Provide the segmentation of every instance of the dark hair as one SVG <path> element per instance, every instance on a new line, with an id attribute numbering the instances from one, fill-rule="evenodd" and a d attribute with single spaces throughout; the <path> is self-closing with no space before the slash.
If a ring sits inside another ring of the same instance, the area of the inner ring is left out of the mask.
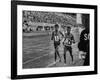
<path id="1" fill-rule="evenodd" d="M 57 24 L 55 24 L 55 28 L 59 28 L 59 25 Z"/>
<path id="2" fill-rule="evenodd" d="M 67 26 L 67 29 L 71 29 L 71 27 L 69 26 Z"/>

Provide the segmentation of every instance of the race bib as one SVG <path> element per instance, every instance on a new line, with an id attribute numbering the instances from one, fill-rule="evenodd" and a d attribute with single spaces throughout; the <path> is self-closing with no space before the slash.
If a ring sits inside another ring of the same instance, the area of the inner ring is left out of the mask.
<path id="1" fill-rule="evenodd" d="M 71 40 L 67 39 L 65 40 L 65 44 L 70 45 L 71 45 Z"/>
<path id="2" fill-rule="evenodd" d="M 59 36 L 55 36 L 55 41 L 59 41 Z"/>

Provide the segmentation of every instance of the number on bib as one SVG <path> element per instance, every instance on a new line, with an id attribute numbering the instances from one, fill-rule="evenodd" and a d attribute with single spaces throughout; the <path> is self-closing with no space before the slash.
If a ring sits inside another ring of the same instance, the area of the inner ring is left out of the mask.
<path id="1" fill-rule="evenodd" d="M 72 42 L 68 39 L 66 39 L 65 42 L 65 44 L 70 45 L 71 43 Z"/>
<path id="2" fill-rule="evenodd" d="M 55 41 L 59 41 L 59 37 L 57 36 L 55 36 Z"/>

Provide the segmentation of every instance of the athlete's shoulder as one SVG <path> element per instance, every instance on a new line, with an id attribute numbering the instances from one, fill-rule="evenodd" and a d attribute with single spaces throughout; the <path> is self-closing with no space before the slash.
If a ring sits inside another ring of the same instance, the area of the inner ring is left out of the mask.
<path id="1" fill-rule="evenodd" d="M 54 32 L 56 31 L 52 31 L 52 34 L 56 33 Z"/>
<path id="2" fill-rule="evenodd" d="M 81 32 L 81 35 L 88 34 L 89 34 L 89 30 L 85 29 Z"/>
<path id="3" fill-rule="evenodd" d="M 71 33 L 70 34 L 66 33 L 65 34 L 71 37 L 74 35 Z"/>

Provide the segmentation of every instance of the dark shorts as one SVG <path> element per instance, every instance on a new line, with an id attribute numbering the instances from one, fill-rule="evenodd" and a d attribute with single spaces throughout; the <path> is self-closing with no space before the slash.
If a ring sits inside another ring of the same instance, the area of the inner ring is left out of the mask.
<path id="1" fill-rule="evenodd" d="M 64 46 L 64 50 L 67 51 L 72 52 L 72 47 L 70 46 Z"/>
<path id="2" fill-rule="evenodd" d="M 56 42 L 54 42 L 54 46 L 55 50 L 60 44 L 60 41 Z"/>

